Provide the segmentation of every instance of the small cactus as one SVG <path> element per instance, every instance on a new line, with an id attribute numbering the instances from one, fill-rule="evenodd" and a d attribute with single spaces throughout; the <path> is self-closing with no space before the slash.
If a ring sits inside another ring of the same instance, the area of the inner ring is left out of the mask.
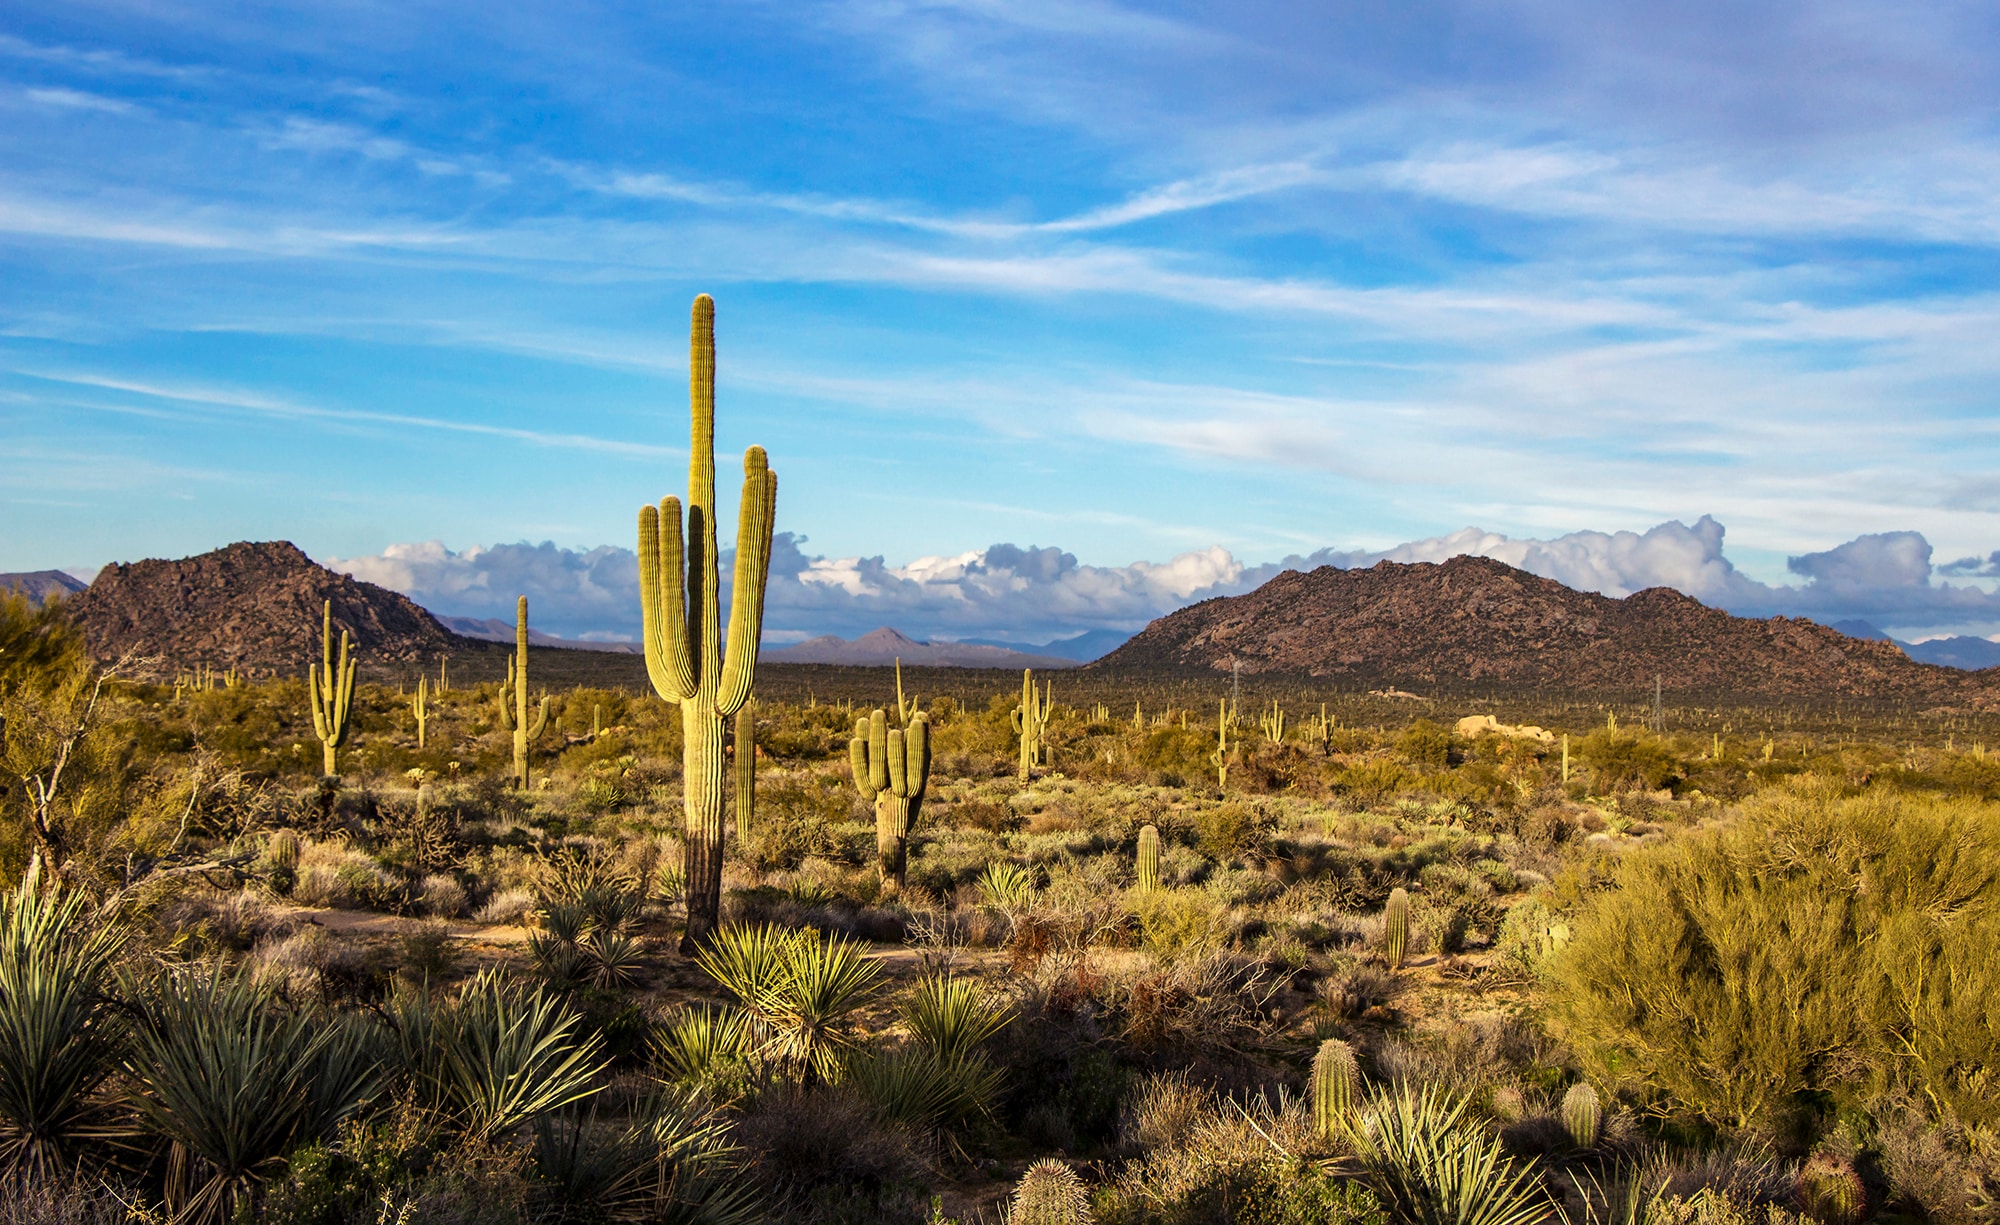
<path id="1" fill-rule="evenodd" d="M 1093 1222 L 1088 1190 L 1084 1182 L 1067 1163 L 1053 1158 L 1042 1158 L 1029 1167 L 1015 1188 L 1009 1218 L 1011 1225 L 1089 1225 Z"/>
<path id="2" fill-rule="evenodd" d="M 1311 1077 L 1311 1102 L 1316 1133 L 1323 1139 L 1332 1139 L 1344 1133 L 1348 1126 L 1357 1092 L 1359 1075 L 1358 1062 L 1349 1043 L 1338 1039 L 1327 1039 L 1321 1045 L 1312 1062 Z"/>
<path id="3" fill-rule="evenodd" d="M 1159 864 L 1160 842 L 1158 831 L 1154 825 L 1147 824 L 1139 831 L 1137 849 L 1137 884 L 1141 893 L 1150 893 L 1159 889 Z"/>
<path id="4" fill-rule="evenodd" d="M 1866 1186 L 1851 1163 L 1830 1153 L 1820 1153 L 1810 1158 L 1800 1170 L 1797 1191 L 1799 1207 L 1804 1214 L 1822 1225 L 1853 1225 L 1865 1215 L 1867 1207 Z"/>
<path id="5" fill-rule="evenodd" d="M 336 776 L 336 750 L 346 741 L 355 680 L 355 661 L 348 632 L 344 628 L 340 635 L 338 656 L 334 650 L 332 635 L 331 603 L 323 603 L 322 662 L 318 669 L 308 668 L 310 700 L 315 733 L 323 745 L 323 776 Z"/>
<path id="6" fill-rule="evenodd" d="M 264 857 L 274 870 L 289 872 L 296 871 L 302 848 L 300 836 L 294 829 L 279 829 L 272 834 L 266 844 Z"/>
<path id="7" fill-rule="evenodd" d="M 1580 1149 L 1594 1148 L 1601 1132 L 1602 1108 L 1598 1094 L 1588 1083 L 1580 1082 L 1569 1088 L 1561 1103 L 1560 1115 L 1564 1128 L 1573 1144 Z"/>
<path id="8" fill-rule="evenodd" d="M 918 819 L 928 777 L 930 758 L 927 715 L 917 711 L 907 729 L 889 729 L 886 712 L 878 707 L 868 718 L 858 719 L 850 746 L 850 763 L 857 792 L 875 804 L 880 877 L 886 891 L 900 890 L 905 880 L 908 835 Z"/>
<path id="9" fill-rule="evenodd" d="M 516 786 L 525 790 L 529 784 L 528 744 L 541 735 L 547 724 L 549 700 L 544 696 L 534 720 L 530 723 L 528 709 L 528 600 L 524 594 L 517 599 L 516 654 L 508 663 L 507 677 L 501 688 L 498 699 L 501 726 L 513 733 L 513 773 Z"/>
<path id="10" fill-rule="evenodd" d="M 1409 900 L 1407 892 L 1399 887 L 1391 891 L 1386 903 L 1383 916 L 1385 953 L 1392 969 L 1401 969 L 1408 950 L 1409 920 Z"/>
<path id="11" fill-rule="evenodd" d="M 1031 769 L 1046 763 L 1042 737 L 1048 721 L 1052 696 L 1052 682 L 1039 693 L 1034 686 L 1031 670 L 1023 669 L 1023 698 L 1011 713 L 1012 728 L 1020 738 L 1019 771 L 1021 779 L 1028 779 Z"/>
<path id="12" fill-rule="evenodd" d="M 1218 748 L 1210 757 L 1211 764 L 1218 770 L 1218 791 L 1226 791 L 1228 767 L 1228 727 L 1230 720 L 1229 705 L 1226 700 L 1219 703 L 1218 726 Z"/>

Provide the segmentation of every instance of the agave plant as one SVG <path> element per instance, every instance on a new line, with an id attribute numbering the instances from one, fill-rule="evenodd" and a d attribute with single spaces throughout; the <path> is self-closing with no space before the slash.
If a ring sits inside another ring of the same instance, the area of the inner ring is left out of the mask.
<path id="1" fill-rule="evenodd" d="M 123 1036 L 104 989 L 124 936 L 90 912 L 82 895 L 57 883 L 43 888 L 38 858 L 10 896 L 0 899 L 0 1174 L 46 1177 L 74 1164 L 85 1151 L 114 1134 L 100 1089 L 117 1062 Z"/>
<path id="2" fill-rule="evenodd" d="M 579 1039 L 580 1016 L 539 987 L 530 992 L 510 986 L 490 969 L 466 984 L 456 1004 L 437 1019 L 434 1030 L 438 1048 L 437 1072 L 441 1094 L 460 1114 L 468 1135 L 478 1142 L 498 1137 L 544 1114 L 582 1100 L 598 1091 L 594 1080 L 606 1065 L 597 1036 Z"/>
<path id="3" fill-rule="evenodd" d="M 1011 1022 L 1012 1012 L 1005 1006 L 990 1001 L 975 980 L 939 974 L 922 979 L 901 1007 L 904 1024 L 916 1042 L 944 1059 L 969 1058 L 981 1044 Z"/>
<path id="4" fill-rule="evenodd" d="M 881 979 L 880 965 L 866 956 L 864 946 L 852 940 L 766 925 L 748 929 L 724 929 L 696 956 L 699 965 L 729 991 L 758 1020 L 763 1036 L 760 1053 L 766 1058 L 824 1080 L 838 1079 L 843 1054 L 851 1045 L 852 1016 L 871 999 Z"/>
<path id="5" fill-rule="evenodd" d="M 145 996 L 127 1068 L 139 1090 L 135 1101 L 145 1126 L 171 1144 L 167 1201 L 177 1220 L 204 1222 L 232 1219 L 294 1147 L 330 1137 L 341 1122 L 361 1108 L 380 1087 L 380 1062 L 374 1033 L 357 1018 L 333 1021 L 280 1009 L 265 990 L 246 976 L 224 974 L 218 969 L 205 974 L 164 978 Z"/>
<path id="6" fill-rule="evenodd" d="M 1395 1220 L 1415 1225 L 1531 1225 L 1554 1211 L 1534 1179 L 1532 1161 L 1518 1168 L 1504 1155 L 1499 1138 L 1487 1134 L 1466 1117 L 1466 1105 L 1428 1087 L 1418 1092 L 1405 1085 L 1371 1100 L 1351 1132 L 1354 1150 L 1371 1186 Z"/>

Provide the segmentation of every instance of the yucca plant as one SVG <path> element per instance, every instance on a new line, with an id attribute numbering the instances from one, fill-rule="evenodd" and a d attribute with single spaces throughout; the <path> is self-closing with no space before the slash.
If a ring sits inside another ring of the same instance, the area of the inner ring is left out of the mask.
<path id="1" fill-rule="evenodd" d="M 956 1134 L 988 1115 L 1001 1086 L 1001 1073 L 979 1054 L 945 1056 L 919 1045 L 907 1048 L 851 1052 L 844 1066 L 845 1078 L 884 1120 L 918 1131 L 941 1130 L 956 1145 Z"/>
<path id="2" fill-rule="evenodd" d="M 881 969 L 858 942 L 808 931 L 791 932 L 768 924 L 753 928 L 725 928 L 697 953 L 697 963 L 757 1018 L 762 1032 L 760 1055 L 819 1079 L 838 1079 L 842 1054 L 851 1044 L 852 1015 L 870 1001 L 880 981 Z"/>
<path id="3" fill-rule="evenodd" d="M 652 1060 L 658 1075 L 669 1084 L 707 1092 L 711 1097 L 728 1098 L 734 1086 L 748 1075 L 758 1043 L 753 1017 L 746 1010 L 703 1002 L 680 1009 L 656 1028 L 651 1041 Z"/>
<path id="4" fill-rule="evenodd" d="M 539 987 L 530 992 L 508 984 L 490 970 L 465 985 L 456 1004 L 437 1019 L 434 1030 L 439 1049 L 437 1069 L 442 1096 L 456 1109 L 469 1136 L 478 1142 L 498 1137 L 542 1115 L 588 1097 L 598 1090 L 593 1081 L 606 1065 L 597 1036 L 579 1037 L 580 1016 Z"/>
<path id="5" fill-rule="evenodd" d="M 634 981 L 643 955 L 641 943 L 637 938 L 622 931 L 602 928 L 590 933 L 582 943 L 582 950 L 588 961 L 593 983 L 602 988 L 630 985 Z"/>
<path id="6" fill-rule="evenodd" d="M 1034 876 L 1031 871 L 1018 865 L 1003 861 L 995 861 L 988 864 L 978 883 L 987 903 L 997 909 L 1009 912 L 1026 909 L 1034 903 L 1036 889 Z"/>
<path id="7" fill-rule="evenodd" d="M 46 1178 L 74 1165 L 85 1152 L 109 1138 L 116 1130 L 99 1089 L 116 1065 L 122 1042 L 121 1028 L 106 991 L 111 965 L 123 945 L 123 934 L 92 912 L 82 894 L 57 883 L 44 887 L 38 858 L 11 895 L 0 900 L 0 1172 Z"/>
<path id="8" fill-rule="evenodd" d="M 177 1220 L 202 1222 L 232 1219 L 297 1145 L 327 1138 L 380 1088 L 380 1061 L 373 1033 L 359 1020 L 335 1021 L 282 1010 L 251 978 L 214 972 L 165 978 L 148 993 L 129 983 L 130 994 L 145 997 L 126 1067 L 138 1089 L 136 1104 L 145 1127 L 170 1143 L 167 1203 Z"/>
<path id="9" fill-rule="evenodd" d="M 1428 1087 L 1418 1091 L 1405 1084 L 1370 1101 L 1350 1135 L 1365 1177 L 1394 1220 L 1412 1225 L 1531 1225 L 1552 1212 L 1552 1206 L 1533 1180 L 1533 1162 L 1517 1167 L 1504 1154 L 1500 1141 L 1466 1118 L 1466 1105 Z"/>
<path id="10" fill-rule="evenodd" d="M 914 1041 L 944 1059 L 960 1059 L 972 1056 L 980 1045 L 1008 1024 L 1013 1017 L 1010 1008 L 990 1000 L 975 980 L 937 973 L 921 980 L 902 1004 L 901 1016 Z"/>

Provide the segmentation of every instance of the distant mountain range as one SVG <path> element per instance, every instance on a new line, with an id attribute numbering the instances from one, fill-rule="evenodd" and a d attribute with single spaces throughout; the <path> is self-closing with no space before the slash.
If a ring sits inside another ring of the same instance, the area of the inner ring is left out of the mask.
<path id="1" fill-rule="evenodd" d="M 1967 670 L 1978 670 L 2000 665 L 2000 643 L 1974 636 L 1956 636 L 1914 643 L 1896 640 L 1869 622 L 1858 620 L 1844 620 L 1832 623 L 1832 628 L 1850 636 L 1866 640 L 1892 642 L 1913 659 L 1920 662 Z"/>
<path id="2" fill-rule="evenodd" d="M 437 619 L 448 629 L 462 637 L 512 645 L 516 638 L 514 622 L 494 618 L 479 618 L 452 616 L 442 616 Z M 531 624 L 529 630 L 530 645 L 569 649 L 593 650 L 614 653 L 639 654 L 643 649 L 640 643 L 627 641 L 599 641 L 560 638 L 535 629 Z"/>
<path id="3" fill-rule="evenodd" d="M 86 589 L 88 585 L 68 573 L 56 570 L 0 574 L 0 589 L 12 589 L 37 602 L 45 602 L 53 595 L 71 595 Z"/>
<path id="4" fill-rule="evenodd" d="M 821 636 L 788 647 L 760 651 L 760 659 L 774 663 L 827 664 L 873 666 L 890 664 L 898 660 L 910 666 L 1061 669 L 1076 667 L 1079 661 L 1059 656 L 1024 652 L 1009 647 L 986 643 L 931 643 L 914 640 L 892 628 L 882 627 L 851 641 L 832 635 Z"/>
<path id="5" fill-rule="evenodd" d="M 1286 571 L 1245 596 L 1214 598 L 1162 617 L 1088 670 L 1151 676 L 1243 672 L 1347 680 L 1404 687 L 1557 686 L 1574 692 L 1644 691 L 1659 678 L 1668 692 L 1793 699 L 1855 696 L 2000 709 L 2000 677 L 1916 662 L 1891 642 L 1865 640 L 1801 618 L 1737 618 L 1668 588 L 1647 589 L 1622 599 L 1580 591 L 1487 558 L 1458 557 L 1440 564 L 1383 562 L 1367 569 Z"/>

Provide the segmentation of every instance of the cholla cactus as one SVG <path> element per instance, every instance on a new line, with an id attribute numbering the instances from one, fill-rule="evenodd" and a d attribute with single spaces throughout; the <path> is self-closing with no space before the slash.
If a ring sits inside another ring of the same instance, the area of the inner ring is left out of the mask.
<path id="1" fill-rule="evenodd" d="M 1592 1086 L 1584 1082 L 1578 1082 L 1567 1091 L 1560 1105 L 1560 1116 L 1566 1132 L 1574 1145 L 1582 1150 L 1595 1147 L 1601 1131 L 1602 1109 L 1598 1095 Z"/>
<path id="2" fill-rule="evenodd" d="M 893 892 L 902 888 L 906 872 L 908 835 L 918 817 L 926 788 L 930 759 L 927 715 L 917 712 L 906 729 L 889 729 L 886 712 L 878 707 L 869 718 L 858 720 L 850 747 L 850 764 L 857 791 L 875 804 L 879 868 L 884 888 Z"/>
<path id="3" fill-rule="evenodd" d="M 1384 937 L 1385 953 L 1392 969 L 1400 969 L 1404 962 L 1408 947 L 1409 921 L 1409 900 L 1407 892 L 1399 886 L 1390 893 L 1384 909 Z"/>
<path id="4" fill-rule="evenodd" d="M 1033 683 L 1031 670 L 1023 669 L 1023 694 L 1020 704 L 1013 710 L 1011 718 L 1013 729 L 1020 738 L 1019 757 L 1019 771 L 1021 779 L 1026 779 L 1033 768 L 1046 764 L 1042 737 L 1048 721 L 1052 695 L 1052 681 L 1043 692 L 1038 692 Z"/>
<path id="5" fill-rule="evenodd" d="M 323 745 L 323 774 L 330 777 L 337 774 L 337 749 L 345 743 L 349 729 L 349 717 L 354 687 L 356 665 L 348 632 L 341 630 L 337 658 L 333 646 L 330 600 L 323 603 L 322 662 L 319 669 L 308 669 L 310 699 L 315 733 Z"/>
<path id="6" fill-rule="evenodd" d="M 1311 1072 L 1311 1102 L 1316 1133 L 1323 1139 L 1333 1139 L 1347 1131 L 1357 1093 L 1359 1077 L 1358 1062 L 1349 1043 L 1338 1039 L 1328 1039 L 1322 1043 L 1313 1060 Z"/>
<path id="7" fill-rule="evenodd" d="M 1015 1188 L 1011 1206 L 1010 1225 L 1091 1225 L 1094 1219 L 1091 1213 L 1087 1186 L 1068 1164 L 1053 1158 L 1042 1158 L 1029 1167 Z"/>
<path id="8" fill-rule="evenodd" d="M 1137 888 L 1144 893 L 1150 893 L 1159 889 L 1159 869 L 1160 841 L 1157 828 L 1148 823 L 1139 830 L 1137 845 Z"/>

